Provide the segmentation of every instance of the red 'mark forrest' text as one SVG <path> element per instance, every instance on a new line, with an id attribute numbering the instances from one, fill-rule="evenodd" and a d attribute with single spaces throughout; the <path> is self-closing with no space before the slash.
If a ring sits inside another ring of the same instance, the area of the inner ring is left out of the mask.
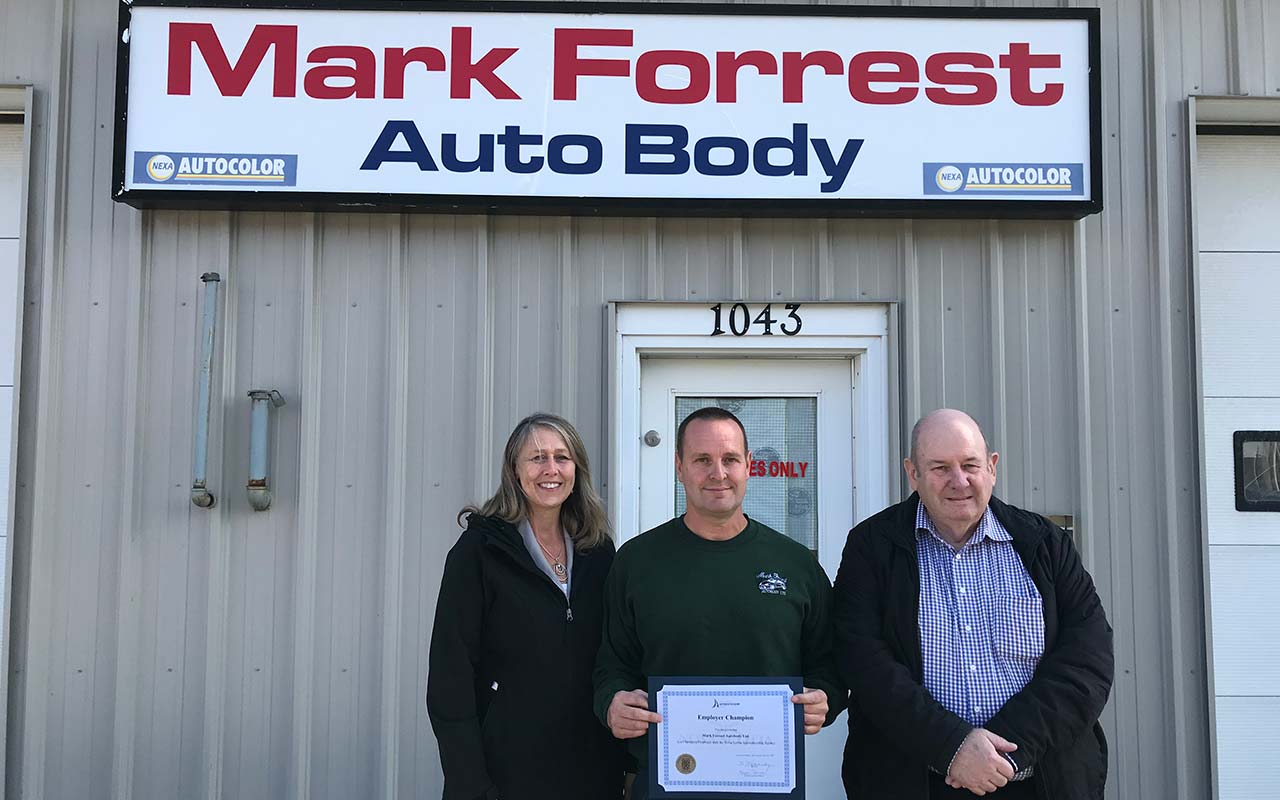
<path id="1" fill-rule="evenodd" d="M 628 80 L 641 100 L 654 104 L 737 103 L 740 80 L 772 79 L 782 103 L 803 103 L 807 80 L 841 78 L 854 102 L 876 105 L 908 104 L 921 96 L 937 105 L 970 106 L 991 104 L 1000 94 L 996 70 L 1006 71 L 1009 98 L 1020 106 L 1051 106 L 1062 100 L 1064 84 L 1041 79 L 1035 72 L 1061 68 L 1061 54 L 1032 52 L 1028 42 L 1012 42 L 997 57 L 981 52 L 938 52 L 925 57 L 923 65 L 913 54 L 892 50 L 867 51 L 845 55 L 829 50 L 771 52 L 764 50 L 702 52 L 675 49 L 633 50 L 634 30 L 627 28 L 555 28 L 552 73 L 554 100 L 574 101 L 584 83 Z M 212 23 L 172 22 L 169 28 L 168 95 L 191 95 L 194 53 L 198 52 L 221 96 L 242 96 L 260 69 L 269 71 L 273 97 L 295 97 L 300 92 L 315 99 L 375 98 L 400 99 L 405 97 L 405 77 L 410 69 L 448 74 L 448 97 L 467 100 L 476 86 L 497 100 L 518 100 L 522 97 L 499 71 L 519 48 L 494 46 L 475 58 L 472 27 L 451 27 L 448 49 L 426 46 L 375 50 L 357 45 L 327 45 L 314 48 L 305 57 L 306 70 L 299 87 L 298 25 L 256 25 L 233 63 Z M 659 86 L 658 70 L 675 65 L 688 74 L 688 84 L 678 88 Z M 582 56 L 583 47 L 618 50 L 614 57 Z"/>

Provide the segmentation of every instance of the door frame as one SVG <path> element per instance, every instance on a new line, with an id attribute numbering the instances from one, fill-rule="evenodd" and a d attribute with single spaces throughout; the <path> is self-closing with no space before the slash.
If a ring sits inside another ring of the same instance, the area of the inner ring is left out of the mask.
<path id="1" fill-rule="evenodd" d="M 1211 561 L 1213 544 L 1209 517 L 1210 495 L 1209 446 L 1207 440 L 1203 315 L 1201 311 L 1204 278 L 1201 262 L 1200 210 L 1208 200 L 1200 178 L 1198 144 L 1201 136 L 1222 135 L 1256 135 L 1275 136 L 1280 123 L 1280 102 L 1271 97 L 1193 95 L 1188 97 L 1186 107 L 1186 145 L 1189 207 L 1188 219 L 1194 360 L 1195 420 L 1194 436 L 1197 449 L 1198 493 L 1204 649 L 1203 677 L 1206 688 L 1210 787 L 1213 800 L 1222 795 L 1221 716 L 1217 701 L 1219 697 L 1215 642 Z M 1175 671 L 1175 695 L 1187 696 L 1183 684 L 1192 678 Z M 1179 755 L 1191 752 L 1184 735 L 1176 739 Z M 1174 597 L 1179 591 L 1177 570 L 1172 570 L 1170 592 Z M 1175 721 L 1186 721 L 1186 714 L 1179 704 L 1173 707 Z M 1173 425 L 1171 412 L 1163 405 L 1166 429 Z M 1167 502 L 1166 514 L 1176 514 L 1175 502 Z M 1187 725 L 1175 725 L 1175 730 L 1185 730 Z M 1184 768 L 1179 770 L 1179 777 L 1186 777 Z"/>
<path id="2" fill-rule="evenodd" d="M 658 355 L 671 357 L 816 356 L 851 358 L 854 401 L 854 519 L 859 522 L 891 504 L 899 488 L 891 478 L 900 458 L 898 385 L 895 376 L 897 308 L 895 303 L 802 302 L 803 327 L 797 335 L 711 335 L 713 302 L 610 302 L 607 307 L 608 377 L 607 385 L 608 469 L 606 487 L 611 521 L 620 538 L 624 532 L 639 532 L 640 453 L 643 445 L 640 412 L 641 357 Z M 747 303 L 757 309 L 769 301 Z M 723 301 L 724 309 L 738 301 Z"/>
<path id="3" fill-rule="evenodd" d="M 9 666 L 12 633 L 16 626 L 11 618 L 15 547 L 17 528 L 15 517 L 18 473 L 19 422 L 22 386 L 22 358 L 27 236 L 33 130 L 34 86 L 29 83 L 0 83 L 0 114 L 7 118 L 5 124 L 16 123 L 22 126 L 21 160 L 17 200 L 19 213 L 17 247 L 15 318 L 5 323 L 13 325 L 13 370 L 12 407 L 9 419 L 0 419 L 0 425 L 8 425 L 11 432 L 8 449 L 0 452 L 0 458 L 8 459 L 8 482 L 0 486 L 0 502 L 6 505 L 8 525 L 0 545 L 3 555 L 3 563 L 0 567 L 0 664 Z M 9 684 L 7 680 L 0 683 L 0 787 L 5 786 L 7 766 L 6 758 L 8 726 Z"/>

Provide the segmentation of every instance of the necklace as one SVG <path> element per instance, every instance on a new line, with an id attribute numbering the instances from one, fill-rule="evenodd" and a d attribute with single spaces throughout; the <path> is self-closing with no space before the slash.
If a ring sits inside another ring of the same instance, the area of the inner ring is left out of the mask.
<path id="1" fill-rule="evenodd" d="M 552 562 L 552 569 L 558 581 L 562 583 L 567 582 L 568 578 L 567 567 L 561 560 L 552 555 L 552 554 L 535 535 L 535 539 L 542 550 L 547 557 Z"/>

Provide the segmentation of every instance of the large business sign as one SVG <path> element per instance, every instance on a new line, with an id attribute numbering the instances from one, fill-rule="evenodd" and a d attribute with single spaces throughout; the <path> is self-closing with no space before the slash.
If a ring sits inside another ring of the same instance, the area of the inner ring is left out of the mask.
<path id="1" fill-rule="evenodd" d="M 122 4 L 114 196 L 133 205 L 181 207 L 352 207 L 575 212 L 1080 216 L 1101 209 L 1098 12 L 1094 10 L 922 9 L 796 6 L 539 3 L 281 5 L 244 7 L 135 0 Z"/>

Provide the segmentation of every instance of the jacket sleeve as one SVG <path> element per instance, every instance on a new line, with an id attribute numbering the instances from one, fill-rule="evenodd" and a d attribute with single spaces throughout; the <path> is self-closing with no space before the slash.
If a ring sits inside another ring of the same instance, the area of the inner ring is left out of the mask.
<path id="1" fill-rule="evenodd" d="M 940 774 L 946 774 L 955 753 L 972 728 L 967 722 L 938 703 L 895 654 L 885 632 L 886 602 L 897 593 L 888 583 L 886 568 L 877 569 L 870 539 L 874 534 L 860 526 L 850 533 L 835 583 L 834 620 L 837 665 L 840 676 L 850 690 L 850 708 L 856 708 L 875 728 L 869 735 L 883 737 L 904 753 L 911 754 Z"/>
<path id="2" fill-rule="evenodd" d="M 625 575 L 625 549 L 615 559 L 605 582 L 601 641 L 593 673 L 594 695 L 594 710 L 601 723 L 608 727 L 607 715 L 613 696 L 619 691 L 627 691 L 644 687 L 644 676 L 642 672 L 643 649 L 639 640 L 628 596 Z"/>
<path id="3" fill-rule="evenodd" d="M 803 621 L 802 638 L 803 678 L 805 687 L 823 690 L 827 696 L 829 708 L 824 725 L 831 725 L 848 704 L 848 691 L 843 685 L 836 670 L 832 645 L 831 612 L 833 599 L 830 581 L 815 559 L 814 568 L 815 601 Z"/>
<path id="4" fill-rule="evenodd" d="M 1039 761 L 1046 751 L 1070 745 L 1098 720 L 1109 694 L 1114 674 L 1113 634 L 1091 578 L 1066 534 L 1056 529 L 1050 536 L 1049 557 L 1058 618 L 1057 635 L 1051 649 L 1044 653 L 1030 682 L 1009 700 L 987 724 L 987 728 L 1018 745 L 1018 749 L 1013 755 L 1021 769 Z"/>
<path id="5" fill-rule="evenodd" d="M 481 737 L 481 719 L 475 702 L 484 618 L 484 581 L 480 550 L 483 545 L 477 537 L 465 532 L 446 559 L 431 638 L 426 697 L 427 710 L 438 744 L 445 781 L 443 800 L 473 800 L 496 797 L 496 788 L 488 775 Z"/>

